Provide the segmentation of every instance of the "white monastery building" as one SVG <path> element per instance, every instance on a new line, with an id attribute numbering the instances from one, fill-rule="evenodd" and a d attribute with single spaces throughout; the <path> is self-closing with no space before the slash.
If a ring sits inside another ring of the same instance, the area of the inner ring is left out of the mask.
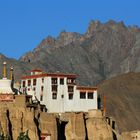
<path id="1" fill-rule="evenodd" d="M 29 95 L 32 95 L 35 100 L 35 96 L 40 102 L 40 103 L 46 105 L 47 111 L 51 113 L 75 112 L 84 111 L 86 112 L 91 109 L 97 109 L 97 88 L 95 87 L 89 87 L 77 86 L 76 83 L 76 75 L 74 74 L 54 73 L 44 73 L 40 70 L 31 70 L 31 75 L 22 77 L 21 84 L 21 91 Z"/>

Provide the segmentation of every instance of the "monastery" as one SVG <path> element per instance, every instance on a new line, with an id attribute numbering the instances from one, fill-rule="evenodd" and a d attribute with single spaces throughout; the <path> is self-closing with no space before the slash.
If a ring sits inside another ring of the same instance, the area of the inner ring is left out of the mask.
<path id="1" fill-rule="evenodd" d="M 39 70 L 32 70 L 30 75 L 22 77 L 21 82 L 21 90 L 24 94 L 31 95 L 33 96 L 33 100 L 37 100 L 42 104 L 46 105 L 47 111 L 47 112 L 51 113 L 55 113 L 74 112 L 86 112 L 91 109 L 97 109 L 97 88 L 95 87 L 88 87 L 80 86 L 76 85 L 76 76 L 75 74 L 55 73 L 44 73 L 43 71 Z"/>

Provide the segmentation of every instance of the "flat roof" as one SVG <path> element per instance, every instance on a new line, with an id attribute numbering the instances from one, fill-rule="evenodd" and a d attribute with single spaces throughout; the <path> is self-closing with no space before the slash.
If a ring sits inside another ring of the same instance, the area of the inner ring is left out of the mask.
<path id="1" fill-rule="evenodd" d="M 76 89 L 79 90 L 97 90 L 97 87 L 93 87 L 85 86 L 77 86 Z"/>
<path id="2" fill-rule="evenodd" d="M 49 77 L 63 77 L 72 78 L 76 78 L 76 74 L 72 74 L 60 73 L 42 73 L 44 74 L 40 74 L 25 76 L 21 77 L 21 79 L 32 79 L 36 78 Z"/>

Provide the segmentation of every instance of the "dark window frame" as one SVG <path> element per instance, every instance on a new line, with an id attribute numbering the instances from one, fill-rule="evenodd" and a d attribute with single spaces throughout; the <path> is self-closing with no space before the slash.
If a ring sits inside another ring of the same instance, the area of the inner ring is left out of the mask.
<path id="1" fill-rule="evenodd" d="M 55 78 L 51 78 L 51 81 L 52 85 L 55 84 L 57 84 L 57 80 L 59 79 Z"/>
<path id="2" fill-rule="evenodd" d="M 73 100 L 73 93 L 69 93 L 68 95 L 68 99 L 71 100 Z"/>
<path id="3" fill-rule="evenodd" d="M 53 100 L 57 100 L 57 93 L 52 92 L 54 93 L 52 93 L 52 98 Z"/>
<path id="4" fill-rule="evenodd" d="M 64 85 L 64 78 L 60 78 L 60 85 Z"/>
<path id="5" fill-rule="evenodd" d="M 34 79 L 33 80 L 33 86 L 36 86 L 36 81 L 38 80 Z"/>
<path id="6" fill-rule="evenodd" d="M 52 90 L 53 92 L 57 92 L 58 88 L 57 85 L 52 85 Z"/>
<path id="7" fill-rule="evenodd" d="M 43 94 L 41 94 L 40 97 L 40 101 L 43 101 Z"/>
<path id="8" fill-rule="evenodd" d="M 31 86 L 31 80 L 28 80 L 28 86 Z"/>
<path id="9" fill-rule="evenodd" d="M 23 81 L 22 86 L 25 87 L 26 85 L 26 81 Z"/>
<path id="10" fill-rule="evenodd" d="M 41 86 L 41 90 L 43 93 L 44 89 L 44 86 Z"/>
<path id="11" fill-rule="evenodd" d="M 88 92 L 87 94 L 87 98 L 90 99 L 94 99 L 94 93 L 92 92 Z"/>
<path id="12" fill-rule="evenodd" d="M 86 92 L 80 92 L 80 99 L 86 99 Z"/>
<path id="13" fill-rule="evenodd" d="M 68 86 L 68 92 L 74 92 L 74 86 Z"/>

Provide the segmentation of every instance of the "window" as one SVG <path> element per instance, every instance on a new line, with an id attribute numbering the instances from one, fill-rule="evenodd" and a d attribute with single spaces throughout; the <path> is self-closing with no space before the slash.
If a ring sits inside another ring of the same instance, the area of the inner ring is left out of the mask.
<path id="1" fill-rule="evenodd" d="M 34 87 L 33 90 L 34 91 L 37 89 Z"/>
<path id="2" fill-rule="evenodd" d="M 67 78 L 67 84 L 75 84 L 75 79 L 73 78 Z"/>
<path id="3" fill-rule="evenodd" d="M 31 80 L 28 80 L 28 86 L 31 86 Z"/>
<path id="4" fill-rule="evenodd" d="M 27 89 L 24 87 L 23 90 L 24 95 L 25 94 Z"/>
<path id="5" fill-rule="evenodd" d="M 30 88 L 28 88 L 28 91 L 30 91 Z"/>
<path id="6" fill-rule="evenodd" d="M 40 97 L 40 101 L 43 101 L 43 94 L 41 94 Z"/>
<path id="7" fill-rule="evenodd" d="M 80 92 L 80 99 L 86 99 L 86 92 Z"/>
<path id="8" fill-rule="evenodd" d="M 88 99 L 93 99 L 93 92 L 88 92 Z"/>
<path id="9" fill-rule="evenodd" d="M 72 100 L 73 98 L 73 93 L 69 93 L 69 100 Z"/>
<path id="10" fill-rule="evenodd" d="M 57 78 L 53 78 L 51 79 L 52 83 L 53 84 L 57 84 Z"/>
<path id="11" fill-rule="evenodd" d="M 52 93 L 52 99 L 57 99 L 57 93 Z"/>
<path id="12" fill-rule="evenodd" d="M 68 92 L 73 92 L 74 91 L 74 87 L 72 86 L 68 86 Z"/>
<path id="13" fill-rule="evenodd" d="M 44 88 L 45 87 L 41 86 L 41 90 L 43 93 Z"/>
<path id="14" fill-rule="evenodd" d="M 26 83 L 26 81 L 23 81 L 23 87 L 25 87 Z"/>
<path id="15" fill-rule="evenodd" d="M 64 78 L 60 78 L 60 85 L 64 85 Z"/>
<path id="16" fill-rule="evenodd" d="M 42 78 L 42 83 L 44 83 L 44 78 Z"/>
<path id="17" fill-rule="evenodd" d="M 36 83 L 36 79 L 33 79 L 33 84 L 35 87 Z"/>
<path id="18" fill-rule="evenodd" d="M 58 92 L 57 91 L 57 85 L 52 85 L 52 91 Z"/>

